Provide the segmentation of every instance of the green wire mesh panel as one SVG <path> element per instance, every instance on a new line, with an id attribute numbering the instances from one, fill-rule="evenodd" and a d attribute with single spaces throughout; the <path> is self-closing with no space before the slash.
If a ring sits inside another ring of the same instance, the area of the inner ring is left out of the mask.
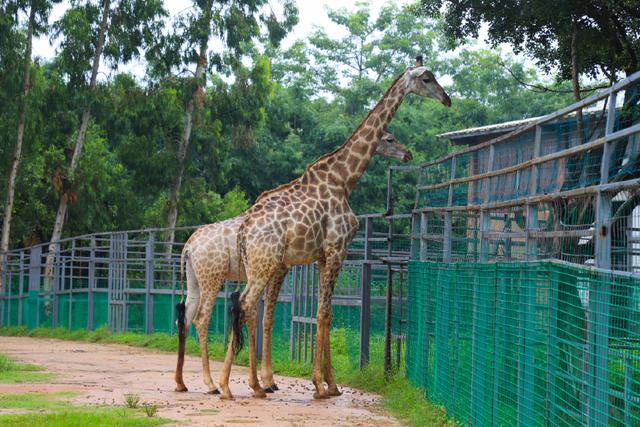
<path id="1" fill-rule="evenodd" d="M 629 275 L 615 274 L 553 261 L 498 263 L 463 263 L 447 264 L 413 261 L 410 266 L 406 367 L 408 379 L 425 389 L 428 398 L 445 406 L 456 420 L 470 425 L 640 425 L 640 278 Z"/>

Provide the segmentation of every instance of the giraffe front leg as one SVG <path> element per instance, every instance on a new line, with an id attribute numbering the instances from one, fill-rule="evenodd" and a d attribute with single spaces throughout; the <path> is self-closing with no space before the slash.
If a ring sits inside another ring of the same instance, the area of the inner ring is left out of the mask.
<path id="1" fill-rule="evenodd" d="M 320 278 L 321 288 L 319 306 L 323 308 L 323 315 L 322 319 L 318 318 L 318 324 L 321 320 L 323 324 L 323 345 L 324 367 L 324 379 L 328 387 L 327 392 L 328 396 L 339 396 L 342 394 L 338 388 L 335 381 L 331 364 L 330 347 L 330 334 L 332 315 L 332 310 L 331 299 L 336 280 L 344 258 L 344 256 L 337 253 L 327 257 L 326 261 L 319 264 L 320 270 Z"/>
<path id="2" fill-rule="evenodd" d="M 338 388 L 334 378 L 331 362 L 330 349 L 330 328 L 332 316 L 330 311 L 327 321 L 327 325 L 325 330 L 324 353 L 324 379 L 327 384 L 328 388 L 327 392 L 329 396 L 339 396 L 343 394 Z M 331 305 L 330 308 L 331 311 Z"/>

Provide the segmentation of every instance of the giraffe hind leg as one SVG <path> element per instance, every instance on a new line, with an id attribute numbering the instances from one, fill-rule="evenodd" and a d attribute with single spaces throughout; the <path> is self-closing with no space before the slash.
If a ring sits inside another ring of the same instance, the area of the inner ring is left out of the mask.
<path id="1" fill-rule="evenodd" d="M 186 336 L 198 308 L 200 299 L 200 288 L 193 268 L 189 259 L 187 259 L 186 263 L 187 294 L 186 303 L 178 303 L 178 337 L 179 341 L 178 352 L 178 359 L 175 374 L 176 387 L 174 391 L 183 392 L 188 391 L 183 379 L 183 371 L 186 342 Z"/>
<path id="2" fill-rule="evenodd" d="M 268 284 L 265 293 L 265 299 L 263 325 L 263 343 L 262 352 L 261 375 L 262 383 L 265 388 L 265 393 L 271 393 L 280 390 L 274 381 L 271 357 L 271 340 L 273 328 L 275 306 L 282 283 L 289 269 L 283 266 L 274 276 L 273 281 Z"/>

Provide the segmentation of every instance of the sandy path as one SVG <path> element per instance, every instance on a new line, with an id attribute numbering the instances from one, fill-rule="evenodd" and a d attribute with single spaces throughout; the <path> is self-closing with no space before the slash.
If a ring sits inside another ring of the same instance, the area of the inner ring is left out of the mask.
<path id="1" fill-rule="evenodd" d="M 42 392 L 75 391 L 81 393 L 75 400 L 80 403 L 123 404 L 125 393 L 139 394 L 142 402 L 158 404 L 158 415 L 175 420 L 181 425 L 246 425 L 333 426 L 398 425 L 397 420 L 374 412 L 378 396 L 343 387 L 343 396 L 317 401 L 312 398 L 313 388 L 310 380 L 279 376 L 275 378 L 281 390 L 263 399 L 252 398 L 247 382 L 247 368 L 234 366 L 231 379 L 231 388 L 236 400 L 223 402 L 216 396 L 204 394 L 206 390 L 200 375 L 201 365 L 200 358 L 186 357 L 184 380 L 190 391 L 186 393 L 175 393 L 173 376 L 176 359 L 174 354 L 120 345 L 109 345 L 20 337 L 0 337 L 0 351 L 18 362 L 38 364 L 57 374 L 51 383 L 29 384 L 0 384 L 0 393 L 38 391 Z M 216 381 L 221 364 L 212 361 L 212 373 Z"/>

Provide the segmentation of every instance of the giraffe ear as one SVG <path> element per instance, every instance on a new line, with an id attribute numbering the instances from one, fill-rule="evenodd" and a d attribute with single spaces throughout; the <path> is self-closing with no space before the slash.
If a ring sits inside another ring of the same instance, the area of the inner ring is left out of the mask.
<path id="1" fill-rule="evenodd" d="M 416 55 L 416 67 L 422 67 L 423 65 L 423 57 L 422 55 L 418 55 L 417 57 Z"/>
<path id="2" fill-rule="evenodd" d="M 426 71 L 427 71 L 427 67 L 421 66 L 419 66 L 412 69 L 411 69 L 410 73 L 410 77 L 417 77 L 421 75 Z"/>

